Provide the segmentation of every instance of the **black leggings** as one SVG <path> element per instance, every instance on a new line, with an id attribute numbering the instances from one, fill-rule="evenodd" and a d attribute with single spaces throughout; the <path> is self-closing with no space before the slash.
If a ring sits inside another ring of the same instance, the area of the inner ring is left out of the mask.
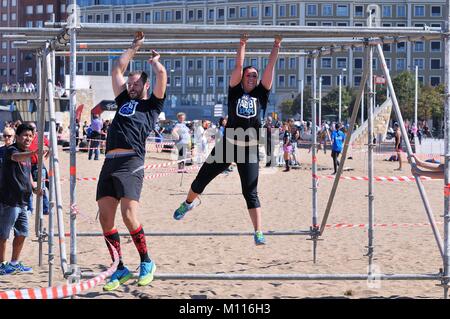
<path id="1" fill-rule="evenodd" d="M 340 154 L 340 152 L 332 151 L 331 155 L 333 159 L 334 171 L 335 172 L 337 172 L 337 168 L 340 164 L 338 158 Z"/>
<path id="2" fill-rule="evenodd" d="M 259 173 L 258 153 L 258 148 L 256 147 L 250 149 L 246 147 L 238 147 L 234 146 L 234 154 L 238 151 L 246 151 L 245 161 L 236 161 L 236 154 L 234 157 L 234 162 L 236 162 L 241 182 L 242 193 L 246 201 L 247 209 L 260 208 L 260 203 L 257 192 L 258 177 Z M 229 161 L 221 160 L 211 160 L 216 153 L 216 148 L 221 146 L 217 145 L 211 152 L 208 158 L 204 163 L 195 179 L 191 185 L 192 191 L 198 194 L 202 193 L 207 185 L 218 175 L 224 171 L 231 164 Z M 227 159 L 224 152 L 223 159 Z M 253 158 L 253 161 L 250 161 L 249 158 Z"/>

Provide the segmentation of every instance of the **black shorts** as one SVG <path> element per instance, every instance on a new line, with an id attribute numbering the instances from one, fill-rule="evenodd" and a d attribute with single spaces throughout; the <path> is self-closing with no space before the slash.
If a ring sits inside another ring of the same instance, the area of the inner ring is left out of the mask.
<path id="1" fill-rule="evenodd" d="M 144 174 L 144 161 L 139 157 L 135 155 L 131 156 L 114 158 L 106 158 L 100 173 L 97 189 L 96 199 L 97 201 L 103 197 L 108 196 L 113 197 L 119 200 L 122 198 L 127 198 L 133 200 L 139 201 L 143 184 Z"/>

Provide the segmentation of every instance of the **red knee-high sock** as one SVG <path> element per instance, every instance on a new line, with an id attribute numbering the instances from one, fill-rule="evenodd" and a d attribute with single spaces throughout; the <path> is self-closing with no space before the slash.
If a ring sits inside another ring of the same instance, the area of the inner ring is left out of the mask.
<path id="1" fill-rule="evenodd" d="M 114 262 L 114 254 L 113 250 L 109 244 L 107 243 L 110 243 L 116 250 L 119 256 L 119 260 L 118 269 L 123 269 L 124 267 L 122 259 L 122 256 L 120 244 L 120 237 L 117 229 L 114 229 L 111 231 L 103 234 L 111 257 Z"/>
<path id="2" fill-rule="evenodd" d="M 130 234 L 137 249 L 140 256 L 141 262 L 149 262 L 151 261 L 148 255 L 148 252 L 146 242 L 145 234 L 143 229 L 141 225 L 135 230 L 131 232 L 130 233 Z"/>

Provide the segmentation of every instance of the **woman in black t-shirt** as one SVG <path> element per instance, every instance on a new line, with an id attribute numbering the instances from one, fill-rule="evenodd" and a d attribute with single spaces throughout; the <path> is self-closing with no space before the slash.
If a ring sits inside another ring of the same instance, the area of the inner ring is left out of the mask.
<path id="1" fill-rule="evenodd" d="M 261 230 L 261 209 L 257 191 L 258 177 L 259 173 L 258 148 L 259 130 L 261 126 L 261 115 L 266 109 L 270 90 L 272 86 L 273 74 L 282 37 L 276 36 L 267 66 L 258 84 L 258 70 L 253 66 L 243 67 L 248 36 L 244 34 L 240 40 L 240 44 L 236 57 L 236 65 L 231 75 L 228 94 L 228 120 L 225 130 L 225 135 L 221 143 L 217 143 L 206 161 L 201 168 L 189 191 L 187 198 L 174 213 L 174 219 L 179 220 L 190 210 L 194 208 L 194 201 L 210 182 L 233 162 L 237 163 L 238 170 L 240 177 L 242 190 L 253 225 L 255 231 L 254 238 L 256 246 L 265 244 L 265 239 Z"/>

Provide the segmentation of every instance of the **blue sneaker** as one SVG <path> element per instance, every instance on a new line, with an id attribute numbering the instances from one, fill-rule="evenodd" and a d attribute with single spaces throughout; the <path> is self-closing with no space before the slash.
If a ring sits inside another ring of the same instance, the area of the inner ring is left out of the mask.
<path id="1" fill-rule="evenodd" d="M 15 269 L 11 267 L 11 266 L 8 262 L 4 262 L 0 264 L 0 276 L 3 275 L 5 275 L 14 274 L 15 270 Z"/>
<path id="2" fill-rule="evenodd" d="M 25 266 L 22 262 L 20 262 L 15 265 L 13 265 L 10 263 L 8 263 L 7 267 L 10 267 L 13 271 L 13 273 L 33 273 L 33 269 L 30 267 Z"/>
<path id="3" fill-rule="evenodd" d="M 154 277 L 154 273 L 156 269 L 156 267 L 155 263 L 151 261 L 152 262 L 141 262 L 140 265 L 140 272 L 138 280 L 138 286 L 145 286 L 149 284 L 153 279 Z"/>
<path id="4" fill-rule="evenodd" d="M 118 269 L 112 274 L 110 280 L 104 285 L 103 290 L 107 291 L 111 291 L 116 289 L 122 284 L 129 280 L 132 276 L 132 274 L 127 267 L 122 268 L 124 269 Z"/>
<path id="5" fill-rule="evenodd" d="M 193 209 L 194 207 L 194 202 L 190 203 L 192 204 L 187 204 L 184 200 L 184 202 L 182 202 L 178 209 L 174 212 L 173 218 L 177 220 L 179 220 L 183 218 L 187 212 Z"/>
<path id="6" fill-rule="evenodd" d="M 254 235 L 255 246 L 256 245 L 265 245 L 266 243 L 265 237 L 264 236 L 262 232 L 260 231 L 256 231 Z"/>

